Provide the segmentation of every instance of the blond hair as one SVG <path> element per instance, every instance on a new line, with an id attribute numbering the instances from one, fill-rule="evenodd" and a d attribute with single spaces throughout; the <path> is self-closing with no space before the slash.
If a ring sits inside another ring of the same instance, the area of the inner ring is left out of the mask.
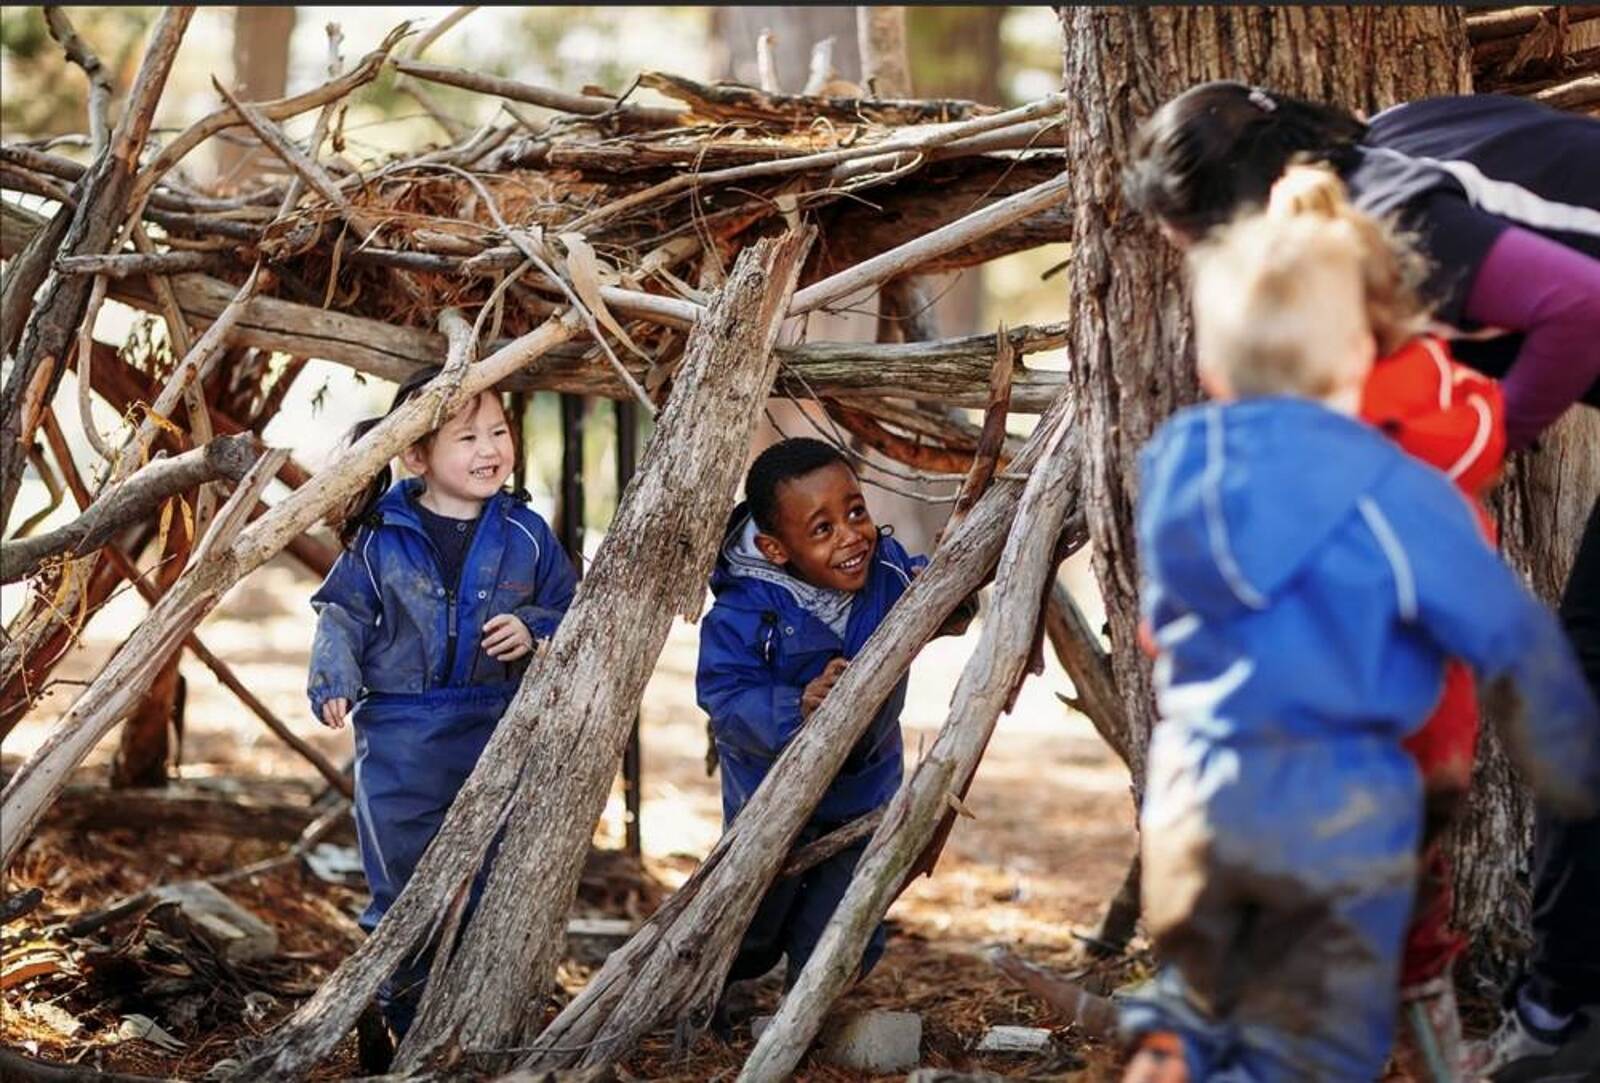
<path id="1" fill-rule="evenodd" d="M 1190 252 L 1190 266 L 1198 361 L 1203 377 L 1215 377 L 1235 396 L 1289 395 L 1325 399 L 1360 384 L 1374 358 L 1363 285 L 1366 251 L 1355 228 L 1347 221 L 1319 216 L 1251 214 L 1218 231 Z"/>
<path id="2" fill-rule="evenodd" d="M 1427 272 L 1426 261 L 1392 225 L 1354 207 L 1342 179 L 1324 164 L 1292 164 L 1272 187 L 1265 213 L 1280 217 L 1308 215 L 1346 223 L 1362 248 L 1362 276 L 1368 319 L 1380 356 L 1388 356 L 1425 329 L 1429 312 L 1418 294 Z"/>

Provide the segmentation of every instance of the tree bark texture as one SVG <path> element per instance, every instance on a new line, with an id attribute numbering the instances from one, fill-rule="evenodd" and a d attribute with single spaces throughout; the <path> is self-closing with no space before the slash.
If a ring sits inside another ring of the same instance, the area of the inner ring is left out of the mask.
<path id="1" fill-rule="evenodd" d="M 279 99 L 286 93 L 290 43 L 296 19 L 296 10 L 293 6 L 238 5 L 233 8 L 232 59 L 233 67 L 232 91 L 241 99 L 249 102 Z M 220 142 L 217 169 L 218 177 L 233 189 L 256 173 L 265 162 L 258 142 L 246 135 L 238 135 L 233 139 Z M 249 163 L 241 164 L 247 154 L 255 156 Z"/>
<path id="2" fill-rule="evenodd" d="M 997 569 L 990 616 L 951 700 L 947 719 L 933 745 L 887 807 L 883 821 L 863 853 L 848 888 L 796 982 L 744 1065 L 740 1083 L 787 1080 L 820 1030 L 826 1012 L 859 971 L 862 955 L 872 934 L 934 836 L 950 800 L 964 792 L 1001 713 L 1011 701 L 1029 663 L 1045 588 L 1057 569 L 1056 544 L 1069 509 L 1078 457 L 1068 416 L 1057 421 L 1041 460 L 1029 477 Z"/>
<path id="3" fill-rule="evenodd" d="M 1066 414 L 1064 395 L 1048 413 L 1005 477 L 997 480 L 968 516 L 942 542 L 934 556 L 781 755 L 748 804 L 696 872 L 608 962 L 539 1037 L 527 1066 L 542 1070 L 615 1063 L 650 1029 L 673 1020 L 702 1027 L 711 1013 L 741 939 L 761 899 L 786 859 L 798 834 L 849 752 L 917 653 L 959 603 L 982 583 L 997 559 L 1016 512 L 1021 485 L 1013 475 L 1024 475 L 1038 462 L 1044 443 Z"/>
<path id="4" fill-rule="evenodd" d="M 437 964 L 419 1015 L 397 1061 L 411 1067 L 442 1046 L 498 1050 L 532 1037 L 541 995 L 551 982 L 564 945 L 564 927 L 584 860 L 650 674 L 676 613 L 697 617 L 742 461 L 778 365 L 773 348 L 813 234 L 808 230 L 747 248 L 689 343 L 674 410 L 659 417 L 648 451 L 588 572 L 583 596 L 564 619 L 543 666 L 546 679 L 512 705 L 510 717 L 534 727 L 520 791 L 528 798 L 512 819 L 481 904 L 454 957 Z"/>
<path id="5" fill-rule="evenodd" d="M 107 543 L 118 530 L 141 518 L 153 516 L 169 498 L 205 482 L 225 478 L 237 482 L 254 462 L 258 454 L 253 436 L 225 436 L 173 458 L 156 458 L 102 496 L 75 521 L 42 535 L 0 542 L 0 582 L 10 583 L 33 574 L 44 560 L 64 551 L 79 557 Z"/>
<path id="6" fill-rule="evenodd" d="M 1525 869 L 1532 837 L 1534 801 L 1509 760 L 1493 718 L 1485 718 L 1467 808 L 1453 832 L 1451 855 L 1455 879 L 1455 922 L 1473 937 L 1471 960 L 1485 978 L 1497 982 L 1506 979 L 1528 949 L 1528 896 L 1520 874 Z M 1540 451 L 1515 456 L 1496 493 L 1502 552 L 1526 576 L 1534 592 L 1553 605 L 1560 598 L 1587 515 L 1600 495 L 1600 412 L 1578 406 L 1542 437 Z"/>
<path id="7" fill-rule="evenodd" d="M 622 498 L 617 519 L 541 664 L 534 666 L 414 875 L 376 931 L 240 1072 L 239 1079 L 298 1079 L 346 1033 L 381 981 L 440 923 L 472 879 L 495 832 L 507 823 L 507 835 L 478 911 L 458 945 L 448 932 L 441 939 L 455 950 L 440 952 L 419 1017 L 400 1052 L 402 1063 L 415 1062 L 449 1042 L 466 1051 L 514 1045 L 554 968 L 578 875 L 643 687 L 675 612 L 697 613 L 720 533 L 720 519 L 706 509 L 708 493 L 730 501 L 749 436 L 776 368 L 772 345 L 808 243 L 804 234 L 748 248 L 693 338 L 667 408 L 660 414 L 643 462 Z"/>
<path id="8" fill-rule="evenodd" d="M 1084 498 L 1094 550 L 1094 565 L 1110 621 L 1113 674 L 1127 709 L 1128 732 L 1122 741 L 1138 779 L 1155 713 L 1149 668 L 1136 643 L 1138 573 L 1133 525 L 1137 452 L 1163 420 L 1180 407 L 1199 399 L 1192 354 L 1192 328 L 1179 256 L 1148 223 L 1123 208 L 1119 176 L 1138 125 L 1165 101 L 1197 82 L 1226 77 L 1370 112 L 1405 99 L 1468 89 L 1468 58 L 1460 9 L 1430 6 L 1405 8 L 1071 8 L 1063 10 L 1067 158 L 1072 192 L 1074 252 L 1068 277 L 1072 311 L 1072 372 L 1085 438 Z"/>

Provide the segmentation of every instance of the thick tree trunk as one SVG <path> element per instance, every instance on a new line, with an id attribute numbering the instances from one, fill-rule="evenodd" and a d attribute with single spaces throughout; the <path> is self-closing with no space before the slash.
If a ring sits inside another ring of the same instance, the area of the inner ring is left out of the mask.
<path id="1" fill-rule="evenodd" d="M 1492 720 L 1486 718 L 1467 809 L 1454 831 L 1451 850 L 1455 876 L 1455 921 L 1473 937 L 1471 958 L 1482 975 L 1492 981 L 1504 980 L 1528 948 L 1528 898 L 1520 880 L 1531 842 L 1534 802 L 1510 763 Z M 1540 451 L 1515 457 L 1495 496 L 1503 553 L 1527 577 L 1535 593 L 1553 604 L 1561 595 L 1587 515 L 1600 495 L 1600 412 L 1579 407 L 1574 409 L 1542 438 Z"/>
<path id="2" fill-rule="evenodd" d="M 1137 452 L 1165 417 L 1200 397 L 1193 365 L 1191 324 L 1179 257 L 1150 224 L 1122 210 L 1119 175 L 1138 124 L 1169 98 L 1197 82 L 1228 77 L 1369 112 L 1409 98 L 1471 89 L 1462 13 L 1455 8 L 1064 8 L 1064 85 L 1071 91 L 1064 120 L 1073 192 L 1073 258 L 1069 275 L 1073 367 L 1087 449 L 1082 493 L 1112 640 L 1110 667 L 1122 708 L 1096 720 L 1131 769 L 1137 801 L 1142 791 L 1145 753 L 1155 710 L 1148 663 L 1137 646 L 1137 555 L 1133 531 Z M 1101 927 L 1109 940 L 1123 939 L 1135 912 L 1139 869 L 1136 861 Z M 1358 42 L 1362 64 L 1348 62 Z"/>
<path id="3" fill-rule="evenodd" d="M 1178 255 L 1147 222 L 1121 209 L 1120 172 L 1138 124 L 1166 100 L 1199 81 L 1228 77 L 1369 112 L 1411 98 L 1468 89 L 1468 57 L 1461 15 L 1455 8 L 1126 8 L 1065 8 L 1064 84 L 1069 90 L 1065 128 L 1075 211 L 1071 284 L 1074 371 L 1087 447 L 1101 452 L 1087 458 L 1083 493 L 1095 552 L 1094 563 L 1111 627 L 1113 673 L 1130 714 L 1125 746 L 1141 765 L 1154 712 L 1148 665 L 1137 647 L 1137 565 L 1132 518 L 1137 489 L 1136 454 L 1158 425 L 1176 409 L 1200 398 L 1193 366 L 1190 318 Z M 1357 47 L 1363 63 L 1349 62 Z"/>

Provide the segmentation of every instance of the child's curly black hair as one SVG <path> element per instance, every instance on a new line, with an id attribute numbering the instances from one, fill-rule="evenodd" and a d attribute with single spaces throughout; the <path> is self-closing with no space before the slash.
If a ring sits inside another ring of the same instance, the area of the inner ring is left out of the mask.
<path id="1" fill-rule="evenodd" d="M 745 493 L 749 511 L 760 531 L 771 534 L 774 530 L 778 488 L 782 483 L 804 476 L 829 465 L 839 463 L 851 468 L 848 460 L 838 449 L 820 440 L 804 437 L 784 439 L 764 450 L 751 464 L 745 480 Z"/>

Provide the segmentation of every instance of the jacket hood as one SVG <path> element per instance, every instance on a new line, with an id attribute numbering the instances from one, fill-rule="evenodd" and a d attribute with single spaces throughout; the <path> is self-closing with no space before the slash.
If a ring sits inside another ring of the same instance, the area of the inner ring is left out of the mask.
<path id="1" fill-rule="evenodd" d="M 1309 400 L 1276 397 L 1191 407 L 1171 417 L 1140 455 L 1141 485 L 1138 538 L 1147 574 L 1186 609 L 1209 617 L 1267 607 L 1276 593 L 1292 581 L 1330 533 L 1358 509 L 1357 502 L 1394 466 L 1400 454 L 1379 431 Z"/>

